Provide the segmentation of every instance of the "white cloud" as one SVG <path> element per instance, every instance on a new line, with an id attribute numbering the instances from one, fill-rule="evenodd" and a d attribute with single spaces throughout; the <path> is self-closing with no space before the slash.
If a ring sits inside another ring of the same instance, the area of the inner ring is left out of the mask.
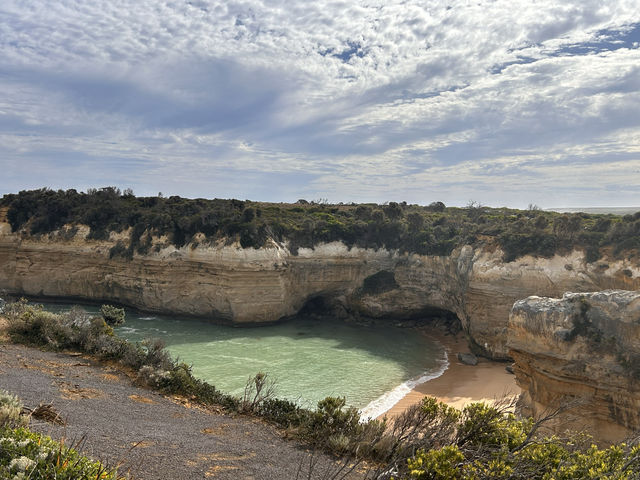
<path id="1" fill-rule="evenodd" d="M 633 172 L 638 158 L 640 51 L 635 43 L 574 54 L 575 45 L 609 45 L 609 37 L 637 33 L 640 7 L 636 1 L 462 0 L 423 2 L 417 0 L 375 1 L 219 1 L 97 0 L 88 4 L 79 0 L 5 0 L 0 6 L 0 166 L 13 172 L 0 180 L 0 191 L 14 191 L 33 181 L 17 164 L 31 164 L 69 179 L 69 172 L 83 172 L 78 184 L 127 183 L 154 191 L 154 183 L 180 194 L 218 196 L 205 186 L 207 178 L 227 195 L 278 200 L 279 191 L 295 197 L 383 200 L 422 195 L 426 184 L 434 194 L 424 202 L 446 197 L 449 203 L 464 204 L 471 197 L 491 203 L 505 192 L 498 173 L 518 187 L 508 201 L 517 202 L 517 193 L 542 194 L 540 188 L 565 188 L 569 193 L 590 177 L 593 191 L 610 188 Z M 551 180 L 555 169 L 559 176 L 572 167 L 588 172 L 558 183 Z M 166 175 L 190 186 L 166 185 Z M 84 165 L 102 164 L 99 178 L 94 168 L 83 169 Z M 245 183 L 228 181 L 246 172 Z M 274 184 L 271 193 L 264 188 L 265 180 Z M 58 177 L 42 176 L 41 185 Z"/>

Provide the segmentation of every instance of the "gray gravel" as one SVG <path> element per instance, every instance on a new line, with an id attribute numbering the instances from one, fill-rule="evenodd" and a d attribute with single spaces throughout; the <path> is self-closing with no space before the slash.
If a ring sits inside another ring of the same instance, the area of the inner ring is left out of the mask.
<path id="1" fill-rule="evenodd" d="M 241 416 L 235 417 L 182 404 L 178 399 L 171 399 L 134 385 L 131 380 L 116 369 L 84 357 L 43 351 L 19 345 L 0 344 L 0 388 L 18 395 L 27 407 L 34 408 L 40 403 L 51 403 L 67 423 L 66 427 L 32 420 L 32 429 L 48 434 L 55 438 L 66 437 L 66 444 L 84 440 L 80 447 L 83 452 L 112 466 L 118 464 L 120 474 L 129 473 L 133 479 L 199 479 L 206 478 L 243 480 L 295 479 L 301 462 L 309 463 L 310 453 L 294 441 L 284 439 L 276 429 L 255 419 Z M 319 462 L 311 478 L 325 478 L 325 472 L 337 469 L 335 461 L 324 455 L 316 455 L 312 458 Z M 362 478 L 355 474 L 345 478 Z M 300 478 L 307 478 L 306 470 Z"/>

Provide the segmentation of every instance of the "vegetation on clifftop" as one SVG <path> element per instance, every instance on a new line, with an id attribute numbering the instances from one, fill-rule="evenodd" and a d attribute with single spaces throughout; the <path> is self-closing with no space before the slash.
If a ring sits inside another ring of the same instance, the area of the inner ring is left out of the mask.
<path id="1" fill-rule="evenodd" d="M 272 239 L 278 242 L 289 241 L 289 248 L 295 253 L 299 247 L 312 247 L 322 242 L 341 241 L 347 245 L 368 248 L 384 248 L 429 255 L 448 255 L 456 247 L 467 244 L 478 245 L 498 245 L 504 252 L 506 262 L 527 254 L 546 257 L 576 249 L 583 249 L 589 262 L 597 260 L 605 250 L 612 257 L 637 257 L 640 250 L 640 212 L 624 216 L 580 213 L 563 214 L 531 208 L 527 210 L 485 207 L 472 203 L 465 208 L 451 208 L 438 201 L 426 206 L 391 202 L 387 204 L 327 204 L 300 200 L 295 204 L 273 203 L 215 199 L 188 199 L 177 197 L 135 197 L 132 192 L 107 187 L 83 192 L 42 189 L 5 195 L 0 201 L 0 206 L 7 208 L 7 216 L 13 231 L 24 230 L 33 235 L 49 233 L 71 225 L 64 233 L 72 236 L 75 232 L 73 225 L 84 224 L 90 227 L 89 239 L 107 239 L 111 231 L 120 232 L 130 228 L 130 240 L 117 243 L 111 250 L 112 256 L 132 257 L 134 253 L 145 254 L 153 247 L 152 237 L 166 236 L 173 245 L 180 247 L 191 242 L 239 241 L 242 246 L 259 248 Z"/>

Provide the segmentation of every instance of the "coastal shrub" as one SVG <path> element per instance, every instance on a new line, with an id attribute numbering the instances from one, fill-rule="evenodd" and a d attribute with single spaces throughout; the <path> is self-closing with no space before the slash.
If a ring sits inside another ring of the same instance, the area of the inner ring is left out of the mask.
<path id="1" fill-rule="evenodd" d="M 293 427 L 297 427 L 301 425 L 308 424 L 309 420 L 308 410 L 302 409 L 293 402 L 284 399 L 272 398 L 268 398 L 263 401 L 258 412 L 259 415 L 285 428 Z"/>
<path id="2" fill-rule="evenodd" d="M 21 414 L 22 412 L 22 405 L 17 396 L 13 395 L 6 391 L 0 391 L 0 427 L 5 427 L 14 428 L 27 425 L 29 421 L 28 417 Z"/>
<path id="3" fill-rule="evenodd" d="M 15 396 L 5 391 L 0 391 L 0 478 L 16 480 L 44 480 L 57 479 L 61 480 L 92 479 L 115 480 L 122 478 L 117 475 L 117 470 L 108 468 L 79 454 L 75 449 L 69 448 L 47 436 L 32 432 L 28 429 L 29 417 L 21 414 L 23 406 L 20 400 Z"/>
<path id="4" fill-rule="evenodd" d="M 212 385 L 193 376 L 191 367 L 185 363 L 179 363 L 172 368 L 167 374 L 163 374 L 158 386 L 160 390 L 166 393 L 182 395 L 205 404 L 217 404 L 233 411 L 240 411 L 242 403 L 240 399 L 223 393 L 219 391 Z"/>
<path id="5" fill-rule="evenodd" d="M 62 322 L 60 322 L 57 315 L 46 311 L 40 306 L 28 306 L 23 302 L 16 307 L 10 307 L 6 313 L 9 321 L 7 332 L 12 341 L 34 345 L 41 345 L 56 349 L 70 347 L 72 343 L 71 339 L 72 335 L 70 326 Z"/>
<path id="6" fill-rule="evenodd" d="M 447 446 L 437 450 L 420 450 L 415 457 L 408 460 L 409 474 L 411 478 L 422 480 L 434 479 L 451 480 L 456 480 L 460 479 L 459 470 L 460 466 L 465 460 L 464 456 L 456 446 Z"/>
<path id="7" fill-rule="evenodd" d="M 114 186 L 85 192 L 41 189 L 5 195 L 0 199 L 0 205 L 8 208 L 7 216 L 13 230 L 36 235 L 67 231 L 82 223 L 90 227 L 88 238 L 108 240 L 110 232 L 122 232 L 129 229 L 129 241 L 119 240 L 112 245 L 109 256 L 131 260 L 135 252 L 146 255 L 153 248 L 152 239 L 162 237 L 177 247 L 182 247 L 198 237 L 197 243 L 238 242 L 245 248 L 259 248 L 271 241 L 286 243 L 293 254 L 301 247 L 311 248 L 321 242 L 340 241 L 351 247 L 396 249 L 400 251 L 429 255 L 449 255 L 455 248 L 466 244 L 498 246 L 505 252 L 505 261 L 511 261 L 527 254 L 546 257 L 575 249 L 587 252 L 587 261 L 594 262 L 605 251 L 618 258 L 640 253 L 640 219 L 636 216 L 562 214 L 532 209 L 524 210 L 485 207 L 473 202 L 465 208 L 446 207 L 441 201 L 425 206 L 391 202 L 387 205 L 351 204 L 332 205 L 326 202 L 287 204 L 272 204 L 246 201 L 214 199 L 186 199 L 178 197 L 137 197 L 121 192 Z"/>
<path id="8" fill-rule="evenodd" d="M 254 377 L 249 378 L 245 387 L 243 397 L 241 403 L 241 407 L 242 411 L 247 412 L 256 413 L 260 411 L 264 402 L 274 396 L 276 382 L 265 373 L 259 372 Z"/>
<path id="9" fill-rule="evenodd" d="M 160 339 L 144 339 L 141 346 L 144 353 L 144 357 L 142 361 L 142 365 L 161 370 L 169 370 L 174 367 L 174 362 L 166 348 L 166 343 Z"/>
<path id="10" fill-rule="evenodd" d="M 459 418 L 455 442 L 460 448 L 475 448 L 480 447 L 513 449 L 524 442 L 532 427 L 530 420 L 518 420 L 514 415 L 483 403 L 472 403 L 463 409 Z"/>
<path id="11" fill-rule="evenodd" d="M 331 437 L 339 434 L 348 437 L 356 437 L 361 428 L 359 411 L 353 407 L 346 407 L 346 401 L 344 397 L 328 397 L 318 402 L 316 411 L 312 413 L 308 430 L 308 434 L 314 442 L 327 445 L 327 440 Z"/>
<path id="12" fill-rule="evenodd" d="M 557 249 L 557 241 L 556 236 L 552 234 L 533 232 L 507 231 L 498 237 L 499 243 L 504 253 L 504 262 L 510 262 L 525 255 L 532 255 L 542 257 L 549 257 L 553 256 Z"/>
<path id="13" fill-rule="evenodd" d="M 99 462 L 95 462 L 80 454 L 75 449 L 66 447 L 61 443 L 57 442 L 46 436 L 32 432 L 25 428 L 12 428 L 0 427 L 0 478 L 19 480 L 48 480 L 52 479 L 61 480 L 93 479 L 112 480 L 123 478 L 117 475 L 117 470 L 109 468 Z"/>
<path id="14" fill-rule="evenodd" d="M 337 433 L 333 434 L 326 439 L 326 443 L 329 450 L 337 454 L 344 454 L 348 452 L 350 448 L 351 443 L 351 439 L 343 433 Z"/>
<path id="15" fill-rule="evenodd" d="M 404 411 L 395 418 L 391 426 L 390 435 L 393 440 L 389 446 L 389 457 L 402 459 L 406 459 L 418 449 L 427 449 L 453 442 L 461 412 L 431 397 L 426 397 L 420 402 L 415 404 Z"/>
<path id="16" fill-rule="evenodd" d="M 100 311 L 103 318 L 105 322 L 109 325 L 114 326 L 123 324 L 125 321 L 125 312 L 124 308 L 121 308 L 111 305 L 106 304 L 101 306 Z"/>
<path id="17" fill-rule="evenodd" d="M 407 460 L 404 468 L 400 463 L 395 479 L 455 479 L 459 480 L 514 479 L 550 480 L 555 479 L 633 479 L 640 471 L 640 446 L 637 442 L 623 443 L 602 449 L 588 442 L 588 437 L 580 434 L 569 434 L 568 438 L 550 437 L 540 437 L 537 433 L 542 422 L 535 422 L 531 419 L 519 419 L 501 408 L 480 403 L 473 403 L 453 416 L 455 422 L 450 425 L 450 434 L 441 438 L 442 443 L 419 449 Z M 424 404 L 432 412 L 437 402 L 431 400 Z M 442 408 L 441 413 L 448 415 Z"/>
<path id="18" fill-rule="evenodd" d="M 640 467 L 640 446 L 623 443 L 602 449 L 592 444 L 584 450 L 571 439 L 563 439 L 552 437 L 529 443 L 518 450 L 500 449 L 487 449 L 481 452 L 466 453 L 460 447 L 452 445 L 432 450 L 421 450 L 408 461 L 408 473 L 397 478 L 424 479 L 486 480 L 493 479 L 567 480 L 604 479 L 630 480 L 638 478 Z"/>

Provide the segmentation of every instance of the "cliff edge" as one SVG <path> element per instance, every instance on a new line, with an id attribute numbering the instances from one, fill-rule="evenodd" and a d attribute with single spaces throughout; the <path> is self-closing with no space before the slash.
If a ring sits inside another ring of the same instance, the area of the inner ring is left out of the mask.
<path id="1" fill-rule="evenodd" d="M 640 292 L 613 290 L 591 293 L 565 293 L 562 298 L 545 298 L 534 296 L 515 302 L 509 318 L 507 346 L 515 363 L 514 370 L 518 384 L 523 390 L 521 401 L 525 414 L 536 414 L 562 406 L 574 406 L 559 417 L 563 427 L 586 429 L 602 440 L 618 441 L 640 429 Z"/>
<path id="2" fill-rule="evenodd" d="M 339 316 L 397 319 L 417 319 L 435 315 L 457 316 L 475 352 L 496 359 L 507 359 L 509 354 L 506 344 L 509 311 L 516 300 L 532 295 L 560 296 L 566 291 L 591 291 L 611 288 L 640 289 L 640 267 L 630 260 L 586 262 L 582 251 L 544 258 L 527 255 L 506 263 L 501 249 L 468 246 L 456 247 L 449 255 L 423 255 L 379 248 L 350 247 L 340 242 L 325 243 L 291 252 L 286 242 L 269 241 L 261 248 L 243 248 L 239 243 L 205 242 L 196 237 L 188 244 L 178 247 L 160 237 L 153 238 L 153 247 L 145 254 L 135 253 L 130 259 L 112 255 L 114 247 L 128 238 L 128 232 L 111 232 L 106 240 L 91 239 L 89 226 L 69 225 L 50 233 L 31 235 L 23 231 L 13 232 L 6 218 L 0 218 L 0 289 L 19 295 L 116 302 L 152 312 L 200 316 L 236 324 L 273 322 L 294 315 L 309 306 L 329 310 Z"/>

